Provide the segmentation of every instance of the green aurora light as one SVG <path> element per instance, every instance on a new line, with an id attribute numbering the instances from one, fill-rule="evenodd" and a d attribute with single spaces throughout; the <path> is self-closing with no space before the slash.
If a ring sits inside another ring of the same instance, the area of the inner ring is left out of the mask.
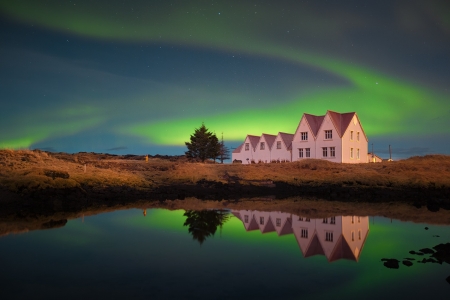
<path id="1" fill-rule="evenodd" d="M 117 133 L 129 136 L 137 136 L 149 143 L 164 145 L 183 145 L 190 133 L 203 122 L 216 133 L 223 132 L 228 140 L 241 140 L 248 134 L 287 132 L 293 133 L 303 112 L 322 115 L 328 110 L 343 112 L 356 111 L 360 117 L 366 132 L 370 136 L 398 134 L 407 135 L 424 135 L 430 130 L 415 120 L 419 118 L 427 120 L 443 119 L 448 113 L 439 106 L 449 98 L 447 94 L 437 92 L 411 81 L 394 78 L 374 69 L 312 52 L 301 47 L 276 40 L 277 32 L 264 22 L 274 13 L 266 7 L 259 7 L 245 27 L 239 24 L 239 20 L 255 10 L 251 5 L 241 3 L 235 8 L 219 5 L 216 9 L 222 15 L 212 15 L 184 2 L 176 3 L 176 8 L 168 4 L 158 7 L 147 4 L 136 9 L 136 16 L 131 18 L 129 14 L 111 14 L 122 11 L 120 1 L 113 1 L 107 9 L 91 2 L 79 1 L 73 5 L 69 2 L 45 1 L 46 5 L 36 1 L 4 2 L 0 4 L 0 9 L 14 19 L 58 31 L 95 39 L 113 40 L 125 43 L 154 42 L 210 49 L 220 52 L 238 52 L 250 56 L 258 56 L 315 68 L 346 81 L 348 86 L 336 88 L 311 89 L 306 95 L 296 96 L 261 109 L 246 109 L 184 118 L 168 116 L 165 120 L 121 124 L 113 130 Z M 72 133 L 97 124 L 100 120 L 89 119 L 81 124 L 71 123 L 58 127 L 46 125 L 14 131 L 0 142 L 0 147 L 7 148 L 28 147 L 34 143 L 68 131 Z M 343 25 L 326 17 L 319 19 L 309 19 L 309 24 L 317 30 L 313 34 L 324 37 L 344 31 Z M 435 126 L 435 133 L 446 133 L 446 126 Z M 279 16 L 275 16 L 281 27 L 289 24 Z M 264 37 L 261 33 L 261 27 L 267 28 L 269 34 Z M 302 34 L 313 35 L 307 28 L 302 28 Z M 310 12 L 304 11 L 302 15 L 306 17 Z"/>

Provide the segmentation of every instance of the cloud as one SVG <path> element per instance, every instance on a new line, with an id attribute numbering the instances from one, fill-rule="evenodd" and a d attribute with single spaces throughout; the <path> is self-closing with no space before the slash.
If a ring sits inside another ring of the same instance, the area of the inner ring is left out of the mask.
<path id="1" fill-rule="evenodd" d="M 125 150 L 129 148 L 125 146 L 118 146 L 120 147 L 115 147 L 107 149 L 105 150 L 108 151 L 114 151 Z"/>

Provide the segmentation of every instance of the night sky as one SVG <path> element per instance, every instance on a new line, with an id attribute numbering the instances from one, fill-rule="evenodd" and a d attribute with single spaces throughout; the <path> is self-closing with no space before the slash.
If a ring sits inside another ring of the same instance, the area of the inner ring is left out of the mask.
<path id="1" fill-rule="evenodd" d="M 0 148 L 74 152 L 87 151 L 120 154 L 183 154 L 186 149 L 184 143 L 202 122 L 231 148 L 240 144 L 247 134 L 276 134 L 280 131 L 294 133 L 304 112 L 323 116 L 329 110 L 357 113 L 369 139 L 369 148 L 382 157 L 389 158 L 388 145 L 392 146 L 393 158 L 439 153 L 450 154 L 450 5 L 447 0 L 307 1 L 294 0 L 260 1 L 229 0 L 225 1 L 129 1 L 0 0 Z"/>

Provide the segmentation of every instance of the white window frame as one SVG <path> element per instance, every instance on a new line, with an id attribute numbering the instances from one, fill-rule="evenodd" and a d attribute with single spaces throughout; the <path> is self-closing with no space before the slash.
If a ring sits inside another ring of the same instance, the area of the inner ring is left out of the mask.
<path id="1" fill-rule="evenodd" d="M 260 142 L 260 150 L 265 150 L 265 142 Z"/>
<path id="2" fill-rule="evenodd" d="M 336 156 L 335 151 L 335 147 L 330 147 L 330 157 L 335 157 Z"/>
<path id="3" fill-rule="evenodd" d="M 304 154 L 304 150 L 303 152 L 304 149 L 303 148 L 299 148 L 299 158 L 303 158 L 304 156 L 303 157 Z"/>
<path id="4" fill-rule="evenodd" d="M 353 159 L 354 158 L 353 153 L 353 148 L 350 148 L 350 158 Z"/>
<path id="5" fill-rule="evenodd" d="M 277 149 L 281 149 L 281 141 L 277 141 Z"/>
<path id="6" fill-rule="evenodd" d="M 249 151 L 249 143 L 245 143 L 245 151 Z"/>
<path id="7" fill-rule="evenodd" d="M 332 138 L 332 130 L 325 130 L 325 139 L 327 140 L 331 140 Z"/>
<path id="8" fill-rule="evenodd" d="M 328 157 L 328 151 L 327 147 L 322 147 L 323 154 L 322 152 L 323 156 L 324 157 Z"/>
<path id="9" fill-rule="evenodd" d="M 303 141 L 307 141 L 308 139 L 308 132 L 301 132 L 301 140 Z"/>
<path id="10" fill-rule="evenodd" d="M 310 148 L 305 148 L 305 157 L 307 158 L 311 157 L 310 154 Z"/>
<path id="11" fill-rule="evenodd" d="M 307 240 L 308 236 L 308 229 L 306 228 L 301 228 L 301 238 L 306 238 Z"/>
<path id="12" fill-rule="evenodd" d="M 333 232 L 331 231 L 325 231 L 325 241 L 329 242 L 333 242 Z"/>

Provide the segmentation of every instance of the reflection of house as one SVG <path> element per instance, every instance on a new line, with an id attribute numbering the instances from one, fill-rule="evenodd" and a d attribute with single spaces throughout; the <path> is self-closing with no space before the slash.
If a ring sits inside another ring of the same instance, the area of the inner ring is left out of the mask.
<path id="1" fill-rule="evenodd" d="M 339 216 L 321 219 L 314 219 L 278 212 L 262 212 L 256 211 L 243 210 L 231 212 L 242 221 L 246 230 L 249 231 L 258 229 L 263 233 L 273 232 L 276 231 L 279 236 L 292 233 L 295 235 L 299 247 L 304 257 L 308 257 L 316 255 L 325 255 L 330 262 L 340 259 L 358 260 L 369 231 L 369 221 L 367 216 L 363 217 L 359 216 Z"/>
<path id="2" fill-rule="evenodd" d="M 324 159 L 341 163 L 364 163 L 368 162 L 368 140 L 365 134 L 359 119 L 355 112 L 345 113 L 340 113 L 328 111 L 324 116 L 316 116 L 309 114 L 303 114 L 295 134 L 280 133 L 276 136 L 272 135 L 264 134 L 258 140 L 253 142 L 249 137 L 257 137 L 248 135 L 243 144 L 233 151 L 232 156 L 232 160 L 239 160 L 243 163 L 258 162 L 287 161 L 295 161 L 309 158 Z"/>

